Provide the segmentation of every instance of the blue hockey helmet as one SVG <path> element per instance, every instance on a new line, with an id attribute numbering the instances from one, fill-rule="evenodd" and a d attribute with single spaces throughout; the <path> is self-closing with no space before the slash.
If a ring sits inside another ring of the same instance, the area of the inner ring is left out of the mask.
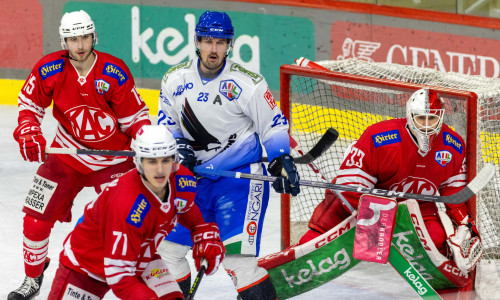
<path id="1" fill-rule="evenodd" d="M 228 39 L 229 46 L 228 48 L 227 55 L 229 54 L 232 48 L 234 39 L 234 29 L 230 18 L 225 12 L 209 11 L 205 11 L 200 17 L 195 29 L 195 42 L 199 41 L 199 37 L 204 37 L 221 38 Z"/>

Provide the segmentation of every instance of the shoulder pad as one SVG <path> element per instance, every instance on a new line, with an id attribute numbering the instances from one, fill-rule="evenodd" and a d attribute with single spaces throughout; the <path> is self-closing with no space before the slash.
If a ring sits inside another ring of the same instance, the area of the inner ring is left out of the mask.
<path id="1" fill-rule="evenodd" d="M 236 63 L 232 63 L 231 68 L 230 66 L 230 71 L 235 71 L 243 74 L 249 77 L 256 85 L 261 82 L 264 78 L 263 76 L 259 74 L 248 70 L 244 68 L 240 65 Z"/>
<path id="2" fill-rule="evenodd" d="M 164 75 L 162 81 L 165 82 L 170 74 L 171 74 L 178 70 L 184 69 L 188 69 L 191 67 L 193 60 L 189 60 L 189 61 L 184 62 L 176 65 L 170 68 Z"/>

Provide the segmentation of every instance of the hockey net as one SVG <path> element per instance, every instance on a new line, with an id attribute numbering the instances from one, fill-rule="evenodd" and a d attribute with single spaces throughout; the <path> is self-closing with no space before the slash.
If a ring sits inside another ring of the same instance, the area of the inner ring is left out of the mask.
<path id="1" fill-rule="evenodd" d="M 406 102 L 414 91 L 423 87 L 433 88 L 444 98 L 446 111 L 445 122 L 461 135 L 466 142 L 469 181 L 486 162 L 494 163 L 498 168 L 500 161 L 500 79 L 451 73 L 444 73 L 431 69 L 387 63 L 378 63 L 349 59 L 340 61 L 322 61 L 317 63 L 332 71 L 315 70 L 305 67 L 286 65 L 282 66 L 280 72 L 281 88 L 280 107 L 290 122 L 290 133 L 305 153 L 310 150 L 328 128 L 333 127 L 340 132 L 339 138 L 329 150 L 314 162 L 323 175 L 329 181 L 334 178 L 348 146 L 363 133 L 368 126 L 385 119 L 406 117 L 405 108 Z M 497 170 L 497 175 L 493 182 L 480 192 L 477 198 L 469 202 L 469 207 L 477 220 L 485 250 L 483 259 L 500 259 L 500 177 Z M 314 209 L 324 196 L 324 189 L 301 187 L 301 193 L 296 197 L 282 196 L 282 246 L 286 247 L 297 242 L 307 229 L 307 224 Z M 301 179 L 314 180 L 322 180 L 308 165 L 298 165 Z"/>

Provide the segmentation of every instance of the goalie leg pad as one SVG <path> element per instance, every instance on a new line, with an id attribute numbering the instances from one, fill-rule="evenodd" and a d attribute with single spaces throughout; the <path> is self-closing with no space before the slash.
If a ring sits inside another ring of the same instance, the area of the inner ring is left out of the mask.
<path id="1" fill-rule="evenodd" d="M 276 292 L 269 278 L 267 271 L 263 268 L 257 265 L 257 258 L 252 256 L 236 255 L 227 255 L 223 262 L 223 265 L 226 271 L 231 278 L 236 289 L 243 299 L 276 299 Z"/>
<path id="2" fill-rule="evenodd" d="M 322 234 L 326 232 L 340 223 L 352 214 L 346 210 L 342 204 L 341 200 L 330 190 L 326 190 L 324 200 L 315 208 L 310 220 L 308 227 Z"/>

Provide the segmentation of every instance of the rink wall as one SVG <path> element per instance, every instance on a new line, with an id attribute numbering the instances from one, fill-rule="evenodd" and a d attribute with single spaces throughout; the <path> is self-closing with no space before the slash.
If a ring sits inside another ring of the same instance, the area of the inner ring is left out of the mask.
<path id="1" fill-rule="evenodd" d="M 222 1 L 174 0 L 166 1 L 144 0 L 69 1 L 63 0 L 24 0 L 20 1 L 0 1 L 0 10 L 4 13 L 0 23 L 3 29 L 0 33 L 0 104 L 16 104 L 18 92 L 34 64 L 44 55 L 60 49 L 58 26 L 63 12 L 81 9 L 87 10 L 94 20 L 99 36 L 98 50 L 110 53 L 123 59 L 134 75 L 139 91 L 151 109 L 151 114 L 156 114 L 160 80 L 165 71 L 173 65 L 195 57 L 192 43 L 194 27 L 199 15 L 208 9 L 226 11 L 232 19 L 235 30 L 235 45 L 231 58 L 245 67 L 263 74 L 277 99 L 279 92 L 279 65 L 294 63 L 294 59 L 302 56 L 314 60 L 340 59 L 354 57 L 365 60 L 390 62 L 434 68 L 445 72 L 450 71 L 494 77 L 500 77 L 500 36 L 500 20 L 496 19 L 341 1 L 328 1 L 296 0 L 244 0 Z"/>

